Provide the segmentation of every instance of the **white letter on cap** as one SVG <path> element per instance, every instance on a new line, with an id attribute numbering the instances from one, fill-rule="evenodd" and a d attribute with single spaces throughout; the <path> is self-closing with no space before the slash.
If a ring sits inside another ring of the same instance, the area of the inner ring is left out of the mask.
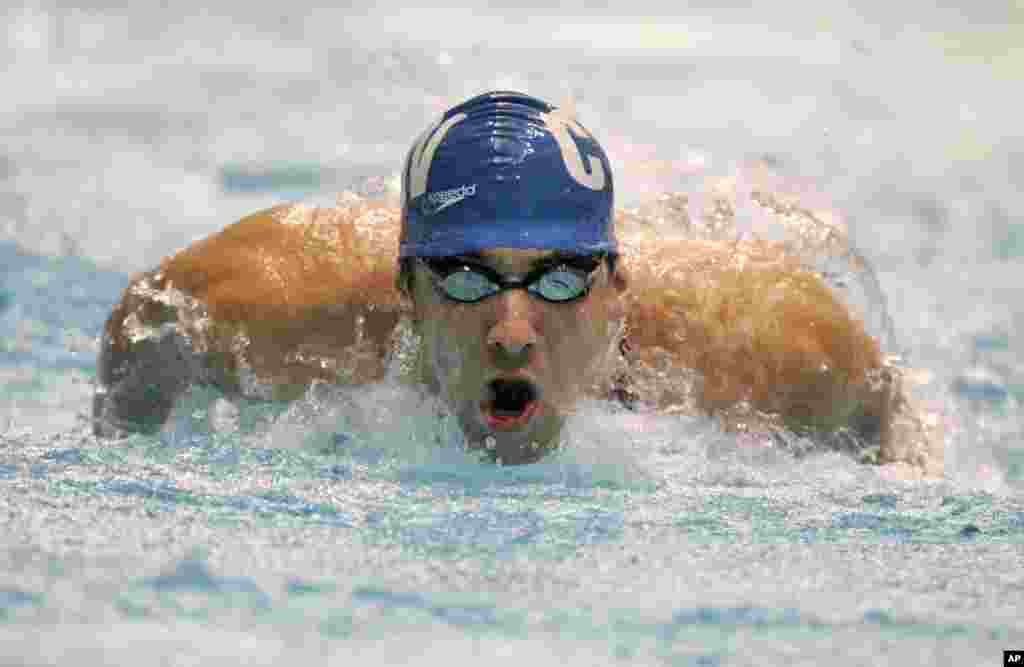
<path id="1" fill-rule="evenodd" d="M 596 156 L 584 154 L 573 138 L 569 127 L 593 140 L 593 136 L 574 119 L 569 116 L 563 110 L 557 109 L 549 113 L 541 113 L 543 121 L 558 143 L 563 160 L 570 175 L 581 185 L 593 190 L 603 190 L 606 183 L 606 176 L 602 162 Z M 583 162 L 584 156 L 589 159 L 590 174 L 586 171 Z"/>
<path id="2" fill-rule="evenodd" d="M 425 192 L 430 168 L 434 153 L 446 134 L 453 126 L 467 117 L 463 112 L 453 116 L 439 125 L 427 129 L 417 140 L 412 149 L 409 160 L 409 190 L 407 201 L 411 200 Z"/>

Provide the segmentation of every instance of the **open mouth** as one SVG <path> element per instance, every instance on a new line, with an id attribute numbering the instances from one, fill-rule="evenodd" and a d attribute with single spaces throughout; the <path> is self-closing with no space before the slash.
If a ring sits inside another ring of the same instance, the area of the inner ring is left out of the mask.
<path id="1" fill-rule="evenodd" d="M 494 380 L 487 385 L 487 397 L 481 404 L 481 410 L 488 424 L 493 428 L 517 426 L 527 423 L 536 411 L 538 405 L 539 391 L 533 383 L 525 379 L 519 378 L 499 378 Z"/>

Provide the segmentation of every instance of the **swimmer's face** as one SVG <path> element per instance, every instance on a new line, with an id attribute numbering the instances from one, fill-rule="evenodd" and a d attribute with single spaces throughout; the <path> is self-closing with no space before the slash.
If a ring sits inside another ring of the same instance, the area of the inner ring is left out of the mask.
<path id="1" fill-rule="evenodd" d="M 412 289 L 416 321 L 423 340 L 422 379 L 438 391 L 458 417 L 472 447 L 493 446 L 495 456 L 507 464 L 534 461 L 556 439 L 564 419 L 578 399 L 603 385 L 609 372 L 608 362 L 616 349 L 624 321 L 626 280 L 619 270 L 611 274 L 606 261 L 586 263 L 585 259 L 580 263 L 569 263 L 577 278 L 582 274 L 591 282 L 588 293 L 576 299 L 553 303 L 517 286 L 468 304 L 447 297 L 441 287 L 444 274 L 420 261 L 415 262 Z M 468 266 L 492 270 L 506 280 L 520 280 L 542 267 L 562 265 L 552 250 L 494 249 L 470 256 L 460 256 Z M 561 273 L 545 286 L 559 288 L 572 283 L 571 276 Z"/>

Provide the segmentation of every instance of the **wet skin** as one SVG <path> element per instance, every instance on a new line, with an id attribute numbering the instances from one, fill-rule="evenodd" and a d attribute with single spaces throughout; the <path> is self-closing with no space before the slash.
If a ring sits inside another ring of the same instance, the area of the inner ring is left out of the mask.
<path id="1" fill-rule="evenodd" d="M 619 268 L 612 274 L 604 261 L 597 269 L 588 295 L 566 303 L 551 303 L 520 288 L 510 288 L 476 303 L 466 304 L 447 299 L 437 287 L 435 276 L 420 262 L 415 263 L 411 294 L 417 328 L 422 338 L 420 369 L 422 382 L 437 391 L 458 417 L 472 447 L 486 447 L 489 438 L 496 458 L 508 464 L 534 461 L 555 443 L 564 420 L 581 397 L 598 393 L 607 381 L 611 359 L 621 336 L 626 310 L 627 279 Z M 490 383 L 496 379 L 528 379 L 539 393 L 527 418 L 507 423 L 496 423 L 489 403 L 493 396 Z M 538 264 L 550 260 L 553 251 L 500 248 L 483 251 L 471 261 L 489 266 L 507 278 L 521 278 Z"/>

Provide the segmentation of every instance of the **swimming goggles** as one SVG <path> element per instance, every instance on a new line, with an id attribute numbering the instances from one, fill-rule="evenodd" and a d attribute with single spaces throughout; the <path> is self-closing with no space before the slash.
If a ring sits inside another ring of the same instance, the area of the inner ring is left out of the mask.
<path id="1" fill-rule="evenodd" d="M 444 296 L 460 303 L 474 303 L 496 294 L 506 289 L 524 287 L 529 292 L 549 302 L 564 303 L 583 297 L 588 293 L 595 279 L 595 272 L 604 258 L 603 254 L 586 256 L 557 258 L 550 263 L 532 270 L 522 278 L 512 279 L 504 277 L 492 268 L 463 258 L 419 258 L 435 276 L 435 283 Z"/>

